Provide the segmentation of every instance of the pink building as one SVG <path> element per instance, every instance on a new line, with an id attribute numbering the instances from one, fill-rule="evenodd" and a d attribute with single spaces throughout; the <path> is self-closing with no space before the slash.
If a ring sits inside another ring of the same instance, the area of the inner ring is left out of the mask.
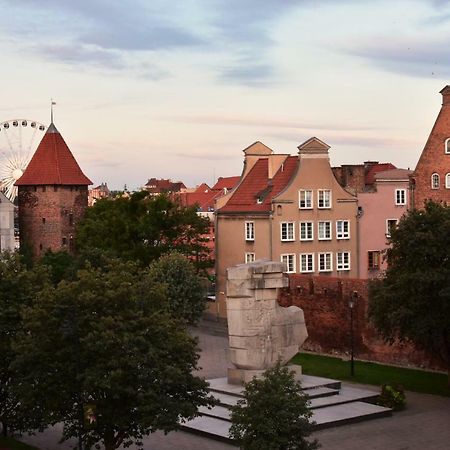
<path id="1" fill-rule="evenodd" d="M 390 231 L 397 223 L 401 217 L 410 207 L 409 176 L 413 171 L 403 169 L 393 169 L 380 172 L 375 175 L 374 189 L 367 192 L 360 192 L 358 196 L 359 216 L 359 278 L 372 278 L 378 276 L 381 270 L 387 269 L 384 259 L 384 253 L 389 244 Z"/>

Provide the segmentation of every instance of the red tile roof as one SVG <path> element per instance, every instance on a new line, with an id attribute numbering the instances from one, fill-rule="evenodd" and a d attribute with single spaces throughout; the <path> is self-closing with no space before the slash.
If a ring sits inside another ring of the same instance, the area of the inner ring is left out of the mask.
<path id="1" fill-rule="evenodd" d="M 265 212 L 271 210 L 271 200 L 275 197 L 287 186 L 293 175 L 297 166 L 298 160 L 298 156 L 288 156 L 285 161 L 272 179 L 268 178 L 268 158 L 260 158 L 255 164 L 228 201 L 220 210 L 220 212 Z M 258 204 L 258 198 L 262 200 Z"/>
<path id="2" fill-rule="evenodd" d="M 377 163 L 370 166 L 365 176 L 365 183 L 366 185 L 370 185 L 374 183 L 375 181 L 375 176 L 377 173 L 393 169 L 397 169 L 395 168 L 397 167 L 390 163 Z"/>
<path id="3" fill-rule="evenodd" d="M 63 138 L 54 125 L 51 124 L 39 145 L 27 167 L 23 175 L 16 181 L 15 185 L 19 186 L 30 185 L 92 185 L 91 180 L 85 176 Z"/>
<path id="4" fill-rule="evenodd" d="M 241 177 L 239 176 L 233 176 L 231 177 L 219 177 L 216 183 L 211 189 L 216 190 L 223 190 L 225 187 L 228 191 L 229 190 L 233 189 L 238 183 L 239 182 Z"/>

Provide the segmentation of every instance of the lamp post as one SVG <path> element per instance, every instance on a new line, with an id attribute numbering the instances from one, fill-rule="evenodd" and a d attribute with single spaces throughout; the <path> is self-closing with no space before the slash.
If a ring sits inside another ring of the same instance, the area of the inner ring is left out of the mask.
<path id="1" fill-rule="evenodd" d="M 354 374 L 354 320 L 353 311 L 358 299 L 358 293 L 357 291 L 353 291 L 349 298 L 348 304 L 350 309 L 350 333 L 351 355 L 351 364 L 350 369 L 351 375 L 353 378 Z"/>

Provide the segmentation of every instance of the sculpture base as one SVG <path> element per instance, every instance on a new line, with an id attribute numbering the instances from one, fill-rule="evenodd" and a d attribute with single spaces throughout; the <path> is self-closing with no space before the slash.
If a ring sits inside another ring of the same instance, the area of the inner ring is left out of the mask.
<path id="1" fill-rule="evenodd" d="M 228 368 L 228 383 L 235 385 L 242 385 L 251 381 L 254 377 L 261 378 L 265 371 L 265 370 L 238 369 L 238 368 Z M 301 366 L 297 365 L 287 365 L 287 368 L 291 371 L 295 372 L 295 379 L 299 379 L 302 374 L 302 370 Z"/>

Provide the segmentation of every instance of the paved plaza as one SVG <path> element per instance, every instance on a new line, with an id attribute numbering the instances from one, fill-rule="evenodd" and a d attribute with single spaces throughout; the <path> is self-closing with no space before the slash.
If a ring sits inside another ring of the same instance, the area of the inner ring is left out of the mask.
<path id="1" fill-rule="evenodd" d="M 445 450 L 450 449 L 450 398 L 407 392 L 407 407 L 404 411 L 396 413 L 391 417 L 384 418 L 338 427 L 316 432 L 314 436 L 322 445 L 321 449 L 328 450 Z M 158 432 L 144 439 L 144 448 L 159 450 L 224 450 L 237 448 L 229 444 L 182 432 L 174 432 L 167 435 Z M 200 367 L 199 374 L 207 378 L 216 378 L 225 376 L 228 365 L 227 352 L 228 345 L 226 337 L 213 335 L 200 330 L 196 330 L 202 351 L 200 361 Z M 61 429 L 56 427 L 38 435 L 24 438 L 23 440 L 38 447 L 42 450 L 73 449 L 73 443 L 58 444 Z M 370 390 L 375 388 L 366 385 Z"/>

